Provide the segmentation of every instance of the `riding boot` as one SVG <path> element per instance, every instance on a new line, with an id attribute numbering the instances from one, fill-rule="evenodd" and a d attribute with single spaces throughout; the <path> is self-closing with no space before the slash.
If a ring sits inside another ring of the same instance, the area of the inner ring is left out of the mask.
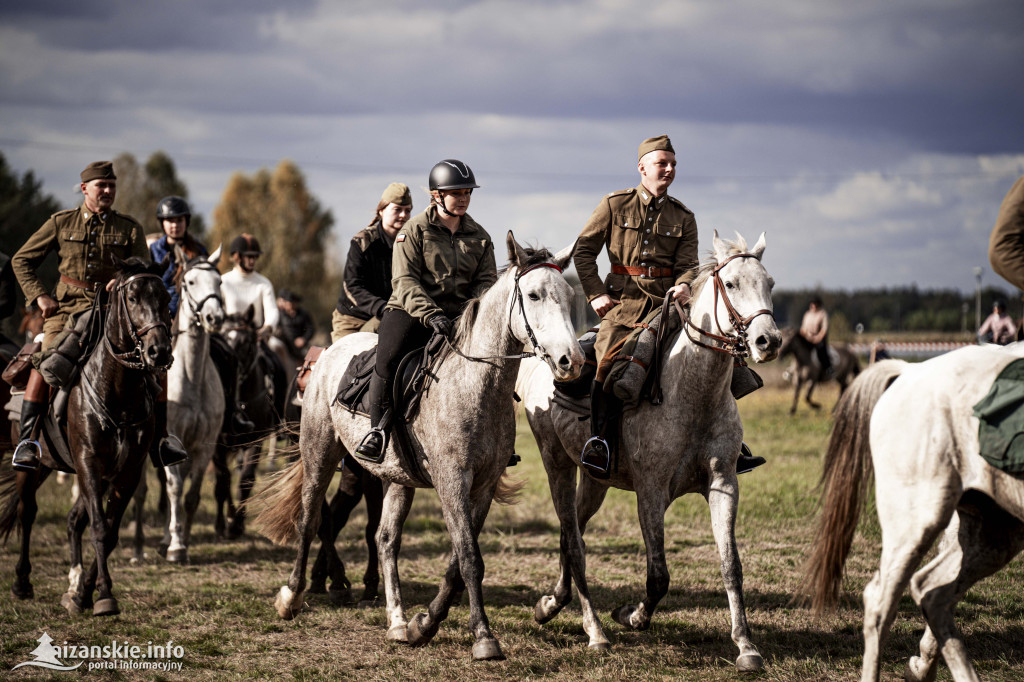
<path id="1" fill-rule="evenodd" d="M 585 443 L 581 456 L 581 464 L 596 478 L 607 478 L 611 469 L 612 452 L 607 438 L 617 439 L 617 424 L 621 411 L 621 401 L 604 391 L 602 382 L 594 380 L 591 393 L 591 438 Z"/>
<path id="2" fill-rule="evenodd" d="M 41 452 L 41 448 L 37 439 L 39 429 L 49 407 L 49 387 L 37 370 L 32 369 L 23 398 L 20 421 L 19 440 L 13 455 L 12 462 L 14 468 L 26 471 L 34 471 L 38 469 Z"/>
<path id="3" fill-rule="evenodd" d="M 175 465 L 188 459 L 188 453 L 183 448 L 178 437 L 168 434 L 167 401 L 157 400 L 154 405 L 154 437 L 149 450 L 150 457 L 154 467 L 158 468 Z"/>
<path id="4" fill-rule="evenodd" d="M 380 376 L 375 370 L 372 375 L 367 394 L 367 401 L 369 405 L 372 428 L 361 441 L 354 454 L 359 458 L 374 463 L 378 463 L 383 459 L 387 445 L 388 427 L 390 420 L 390 402 L 387 389 L 388 380 Z"/>
<path id="5" fill-rule="evenodd" d="M 761 465 L 766 463 L 766 459 L 762 457 L 753 455 L 749 447 L 745 442 L 741 442 L 741 451 L 737 461 L 736 469 L 738 474 L 742 474 L 748 472 Z"/>

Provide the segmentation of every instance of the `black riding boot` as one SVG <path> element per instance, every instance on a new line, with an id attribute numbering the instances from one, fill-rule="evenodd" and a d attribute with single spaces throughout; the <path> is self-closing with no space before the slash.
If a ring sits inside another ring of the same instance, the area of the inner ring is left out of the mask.
<path id="1" fill-rule="evenodd" d="M 612 457 L 612 448 L 618 437 L 618 421 L 621 414 L 621 401 L 604 391 L 602 382 L 594 380 L 591 394 L 591 429 L 592 437 L 585 443 L 581 456 L 581 464 L 596 478 L 607 478 L 610 472 Z M 613 441 L 610 446 L 609 440 Z"/>
<path id="2" fill-rule="evenodd" d="M 746 473 L 761 465 L 766 463 L 766 459 L 762 457 L 753 455 L 752 452 L 745 442 L 741 442 L 741 451 L 737 461 L 736 469 L 738 474 Z"/>
<path id="3" fill-rule="evenodd" d="M 181 447 L 179 438 L 175 437 L 169 437 L 167 426 L 167 403 L 163 401 L 156 401 L 154 408 L 155 415 L 154 430 L 154 439 L 151 444 L 149 453 L 153 464 L 157 468 L 175 465 L 188 459 L 188 453 Z"/>
<path id="4" fill-rule="evenodd" d="M 388 427 L 390 420 L 390 401 L 387 395 L 387 379 L 379 375 L 374 371 L 368 388 L 367 399 L 369 403 L 372 428 L 361 441 L 354 454 L 358 458 L 374 463 L 379 463 L 383 458 L 387 445 Z"/>
<path id="5" fill-rule="evenodd" d="M 34 471 L 38 469 L 41 452 L 39 443 L 36 439 L 37 432 L 36 427 L 48 411 L 48 403 L 32 401 L 25 399 L 22 404 L 19 435 L 19 442 L 13 454 L 12 463 L 14 468 L 27 471 Z"/>

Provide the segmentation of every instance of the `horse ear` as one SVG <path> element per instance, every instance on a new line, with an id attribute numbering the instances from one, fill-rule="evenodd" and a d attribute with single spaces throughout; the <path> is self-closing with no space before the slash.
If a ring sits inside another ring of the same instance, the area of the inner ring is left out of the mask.
<path id="1" fill-rule="evenodd" d="M 216 266 L 218 264 L 221 257 L 222 249 L 222 244 L 219 244 L 217 248 L 208 258 L 208 262 Z"/>
<path id="2" fill-rule="evenodd" d="M 184 250 L 180 244 L 175 244 L 173 251 L 174 253 L 176 263 L 180 265 L 184 265 L 188 260 L 184 251 Z"/>
<path id="3" fill-rule="evenodd" d="M 717 229 L 713 231 L 713 252 L 716 260 L 720 263 L 728 257 L 728 246 L 726 242 L 719 237 Z"/>
<path id="4" fill-rule="evenodd" d="M 247 322 L 250 323 L 253 321 L 255 313 L 254 305 L 250 303 L 247 308 L 245 312 L 245 317 Z"/>
<path id="5" fill-rule="evenodd" d="M 116 270 L 123 270 L 125 265 L 125 261 L 112 252 L 110 255 L 112 264 Z"/>
<path id="6" fill-rule="evenodd" d="M 759 237 L 758 241 L 752 249 L 750 249 L 750 253 L 755 256 L 760 261 L 766 246 L 766 233 L 762 232 Z"/>
<path id="7" fill-rule="evenodd" d="M 555 262 L 563 271 L 571 264 L 574 253 L 578 244 L 578 238 L 570 245 L 557 253 L 554 258 Z"/>
<path id="8" fill-rule="evenodd" d="M 509 229 L 507 236 L 506 244 L 508 249 L 509 259 L 510 263 L 517 267 L 522 267 L 522 264 L 526 262 L 527 258 L 526 252 L 517 242 L 514 237 L 513 232 Z"/>

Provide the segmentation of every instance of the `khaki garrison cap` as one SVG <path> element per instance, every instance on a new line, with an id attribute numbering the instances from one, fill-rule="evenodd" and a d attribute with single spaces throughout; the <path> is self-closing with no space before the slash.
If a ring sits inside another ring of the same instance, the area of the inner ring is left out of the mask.
<path id="1" fill-rule="evenodd" d="M 655 151 L 662 150 L 675 153 L 667 134 L 649 138 L 641 143 L 638 150 L 638 161 L 646 154 Z"/>

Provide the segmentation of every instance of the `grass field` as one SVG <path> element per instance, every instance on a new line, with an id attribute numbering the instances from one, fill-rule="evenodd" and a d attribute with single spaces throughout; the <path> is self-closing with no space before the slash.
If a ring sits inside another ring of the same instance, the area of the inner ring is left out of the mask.
<path id="1" fill-rule="evenodd" d="M 122 615 L 110 618 L 70 617 L 58 603 L 67 586 L 68 556 L 65 533 L 69 488 L 48 480 L 41 492 L 41 510 L 33 537 L 35 601 L 15 601 L 7 595 L 18 551 L 13 539 L 0 552 L 0 579 L 6 599 L 0 600 L 0 671 L 12 679 L 42 676 L 188 680 L 261 678 L 392 680 L 548 679 L 563 680 L 731 680 L 740 677 L 733 665 L 737 652 L 729 637 L 730 621 L 705 501 L 697 495 L 677 500 L 666 516 L 666 546 L 672 583 L 647 632 L 624 631 L 608 615 L 615 606 L 641 597 L 645 576 L 644 550 L 632 495 L 613 490 L 588 530 L 588 572 L 593 595 L 614 648 L 608 656 L 589 655 L 576 601 L 543 628 L 533 621 L 533 604 L 552 588 L 557 572 L 558 533 L 542 466 L 524 420 L 517 449 L 524 459 L 514 472 L 528 482 L 519 505 L 493 507 L 481 543 L 486 564 L 485 598 L 492 627 L 508 659 L 502 662 L 472 663 L 465 602 L 454 609 L 432 644 L 418 650 L 386 643 L 384 610 L 333 606 L 324 595 L 306 595 L 307 609 L 293 621 L 279 621 L 271 605 L 276 591 L 286 581 L 295 552 L 254 536 L 223 543 L 214 542 L 212 491 L 208 488 L 193 542 L 191 566 L 171 566 L 157 556 L 158 531 L 149 527 L 148 561 L 132 566 L 123 540 L 111 564 Z M 836 399 L 835 390 L 819 392 L 827 408 L 815 414 L 803 406 L 794 418 L 787 413 L 791 393 L 770 381 L 768 387 L 740 401 L 748 443 L 770 463 L 742 478 L 737 534 L 744 569 L 747 612 L 754 641 L 765 658 L 764 680 L 849 680 L 859 678 L 861 639 L 860 592 L 877 562 L 878 530 L 873 518 L 865 516 L 848 569 L 847 598 L 837 614 L 818 621 L 791 600 L 801 585 L 800 568 L 812 534 L 820 462 L 830 428 L 829 409 Z M 1024 598 L 1020 560 L 975 588 L 958 609 L 959 622 L 983 680 L 1024 680 Z M 114 640 L 144 647 L 172 640 L 183 652 L 181 673 L 91 671 L 47 672 L 33 666 L 9 672 L 18 663 L 29 661 L 44 631 L 59 645 L 105 645 Z M 407 526 L 400 562 L 406 608 L 410 617 L 432 599 L 445 566 L 448 540 L 434 494 L 420 490 Z M 885 679 L 902 679 L 903 663 L 915 650 L 923 625 L 914 603 L 906 596 L 883 658 Z M 360 507 L 338 541 L 351 579 L 357 584 L 366 564 L 361 540 L 365 516 Z M 150 518 L 155 518 L 156 497 L 152 496 Z M 951 679 L 943 664 L 938 679 Z"/>

